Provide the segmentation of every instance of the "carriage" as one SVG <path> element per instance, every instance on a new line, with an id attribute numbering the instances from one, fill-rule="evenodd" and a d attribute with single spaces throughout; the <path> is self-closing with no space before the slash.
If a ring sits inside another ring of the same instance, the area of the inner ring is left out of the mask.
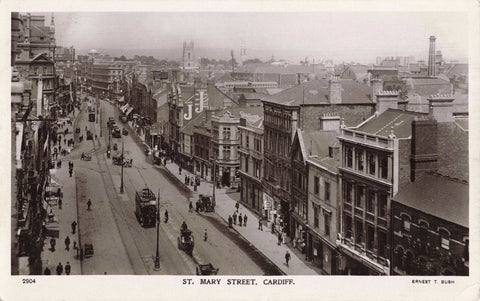
<path id="1" fill-rule="evenodd" d="M 198 266 L 196 268 L 196 275 L 217 275 L 219 270 L 219 268 L 217 268 L 215 269 L 211 263 L 207 263 L 209 264 L 198 264 Z"/>
<path id="2" fill-rule="evenodd" d="M 200 194 L 198 199 L 196 205 L 199 211 L 210 212 L 214 212 L 215 210 L 215 202 L 213 198 L 211 196 Z"/>
<path id="3" fill-rule="evenodd" d="M 177 241 L 178 247 L 181 250 L 185 251 L 188 255 L 192 256 L 194 245 L 194 237 L 192 233 L 192 231 L 187 228 L 181 228 L 180 233 L 180 237 L 177 237 Z"/>

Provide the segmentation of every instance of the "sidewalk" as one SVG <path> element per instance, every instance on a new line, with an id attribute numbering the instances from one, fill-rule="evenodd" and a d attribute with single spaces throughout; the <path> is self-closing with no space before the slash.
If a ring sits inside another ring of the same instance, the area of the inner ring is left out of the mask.
<path id="1" fill-rule="evenodd" d="M 232 226 L 237 232 L 247 240 L 268 258 L 287 275 L 317 275 L 321 274 L 319 270 L 309 267 L 298 257 L 296 252 L 283 244 L 279 246 L 277 236 L 272 234 L 270 229 L 264 226 L 262 231 L 258 230 L 258 217 L 240 203 L 239 211 L 242 215 L 248 217 L 247 227 Z M 232 199 L 225 188 L 216 189 L 216 203 L 215 212 L 224 219 L 226 227 L 229 214 L 230 215 L 234 213 L 236 201 Z M 174 163 L 170 162 L 160 168 L 165 168 L 171 175 L 175 177 L 183 184 L 185 175 L 194 176 L 191 172 L 183 170 L 181 176 L 178 171 L 178 166 Z M 212 195 L 213 188 L 211 183 L 206 182 L 202 182 L 192 196 L 192 203 L 195 204 L 199 194 Z M 289 267 L 285 263 L 285 255 L 288 249 L 291 256 Z M 189 186 L 184 186 L 193 192 L 193 187 Z"/>
<path id="2" fill-rule="evenodd" d="M 63 271 L 62 275 L 65 275 L 65 265 L 69 262 L 71 266 L 71 275 L 82 275 L 80 261 L 75 258 L 76 252 L 73 248 L 74 241 L 78 244 L 78 226 L 74 235 L 71 226 L 73 221 L 77 221 L 77 211 L 75 177 L 69 177 L 68 172 L 68 165 L 65 161 L 60 168 L 55 168 L 50 171 L 52 179 L 60 185 L 63 193 L 63 200 L 61 210 L 59 204 L 47 207 L 47 214 L 51 208 L 54 214 L 54 222 L 46 224 L 47 226 L 59 230 L 59 238 L 56 239 L 56 244 L 55 251 L 50 251 L 50 237 L 45 238 L 44 248 L 41 255 L 43 274 L 47 266 L 50 270 L 52 275 L 56 275 L 56 267 L 60 261 L 63 267 Z M 73 137 L 73 126 L 67 125 L 62 129 L 69 128 L 69 134 L 65 136 L 67 140 Z M 69 251 L 66 250 L 64 240 L 68 236 L 70 240 L 70 247 Z M 62 139 L 60 143 L 63 148 L 67 148 Z M 61 160 L 63 156 L 59 155 L 57 159 Z M 70 120 L 74 117 L 70 115 Z"/>

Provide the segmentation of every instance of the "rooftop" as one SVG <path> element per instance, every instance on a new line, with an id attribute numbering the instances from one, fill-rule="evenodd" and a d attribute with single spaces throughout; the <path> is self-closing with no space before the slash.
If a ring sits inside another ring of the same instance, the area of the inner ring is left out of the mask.
<path id="1" fill-rule="evenodd" d="M 325 104 L 331 104 L 328 98 L 329 90 L 329 85 L 328 80 L 312 80 L 282 91 L 273 95 L 265 97 L 265 101 L 291 106 Z M 361 84 L 349 79 L 341 79 L 342 89 L 342 104 L 373 104 L 371 97 L 371 88 L 366 85 Z"/>
<path id="2" fill-rule="evenodd" d="M 369 120 L 358 128 L 356 130 L 367 133 L 387 137 L 391 132 L 393 126 L 394 135 L 398 138 L 407 138 L 411 136 L 411 126 L 412 122 L 416 117 L 421 116 L 427 116 L 427 113 L 422 113 L 410 111 L 406 111 L 393 109 L 389 109 L 381 114 Z"/>
<path id="3" fill-rule="evenodd" d="M 417 181 L 407 184 L 401 188 L 399 192 L 394 198 L 395 201 L 407 206 L 468 228 L 469 224 L 469 186 L 467 183 L 436 174 L 427 174 Z"/>

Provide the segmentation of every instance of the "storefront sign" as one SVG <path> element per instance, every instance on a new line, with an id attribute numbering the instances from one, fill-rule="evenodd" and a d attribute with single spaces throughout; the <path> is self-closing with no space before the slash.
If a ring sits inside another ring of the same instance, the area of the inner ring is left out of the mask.
<path id="1" fill-rule="evenodd" d="M 266 210 L 272 210 L 273 202 L 273 198 L 268 195 L 265 192 L 263 195 L 263 209 Z"/>

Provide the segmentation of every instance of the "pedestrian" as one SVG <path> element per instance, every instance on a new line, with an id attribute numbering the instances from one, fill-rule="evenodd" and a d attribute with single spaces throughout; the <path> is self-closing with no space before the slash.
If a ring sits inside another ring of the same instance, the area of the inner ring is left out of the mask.
<path id="1" fill-rule="evenodd" d="M 90 210 L 90 208 L 92 204 L 91 199 L 89 199 L 87 203 L 87 210 Z"/>
<path id="2" fill-rule="evenodd" d="M 236 210 L 238 213 L 239 207 L 239 202 L 237 201 L 235 205 Z"/>
<path id="3" fill-rule="evenodd" d="M 70 275 L 71 270 L 71 266 L 67 260 L 67 264 L 65 266 L 65 273 L 66 275 Z"/>
<path id="4" fill-rule="evenodd" d="M 179 167 L 179 175 L 181 175 L 182 169 L 183 168 Z"/>
<path id="5" fill-rule="evenodd" d="M 208 236 L 207 229 L 205 229 L 204 232 L 204 241 L 207 241 Z"/>
<path id="6" fill-rule="evenodd" d="M 242 213 L 240 213 L 238 217 L 239 222 L 239 226 L 241 227 L 243 222 L 242 215 Z"/>
<path id="7" fill-rule="evenodd" d="M 61 263 L 59 261 L 59 263 L 56 268 L 57 275 L 61 275 L 63 271 L 63 267 Z"/>
<path id="8" fill-rule="evenodd" d="M 278 245 L 281 245 L 282 241 L 282 235 L 280 231 L 278 234 Z"/>
<path id="9" fill-rule="evenodd" d="M 75 222 L 77 221 L 73 221 L 71 225 L 72 229 L 72 234 L 75 234 L 76 230 L 77 223 Z"/>
<path id="10" fill-rule="evenodd" d="M 193 205 L 191 201 L 189 203 L 189 212 L 191 212 L 193 208 Z"/>
<path id="11" fill-rule="evenodd" d="M 244 227 L 248 226 L 247 225 L 247 215 L 245 214 L 243 219 L 244 221 Z"/>
<path id="12" fill-rule="evenodd" d="M 66 250 L 69 251 L 70 239 L 68 236 L 66 237 L 64 243 L 65 241 Z"/>
<path id="13" fill-rule="evenodd" d="M 184 180 L 185 185 L 188 185 L 188 181 L 187 183 L 188 179 L 188 177 L 189 176 L 185 175 Z"/>
<path id="14" fill-rule="evenodd" d="M 64 146 L 66 143 L 66 137 L 64 140 Z"/>
<path id="15" fill-rule="evenodd" d="M 44 275 L 51 275 L 51 272 L 49 268 L 47 267 L 46 266 L 44 273 Z"/>
<path id="16" fill-rule="evenodd" d="M 232 216 L 233 218 L 233 224 L 236 225 L 237 215 L 235 211 Z"/>
<path id="17" fill-rule="evenodd" d="M 290 254 L 287 249 L 285 256 L 286 264 L 288 267 L 289 265 L 289 263 L 291 256 Z"/>
<path id="18" fill-rule="evenodd" d="M 232 222 L 233 220 L 231 216 L 229 216 L 228 219 L 229 228 L 232 228 Z"/>
<path id="19" fill-rule="evenodd" d="M 263 219 L 261 216 L 258 221 L 258 229 L 262 231 L 263 231 Z"/>
<path id="20" fill-rule="evenodd" d="M 62 199 L 60 196 L 58 200 L 58 204 L 60 211 L 62 208 Z"/>
<path id="21" fill-rule="evenodd" d="M 73 249 L 76 250 L 77 250 L 78 246 L 77 248 L 77 243 L 75 240 L 73 243 Z"/>
<path id="22" fill-rule="evenodd" d="M 165 210 L 165 215 L 164 213 L 165 219 L 165 223 L 167 223 L 169 218 L 169 214 L 167 210 Z"/>
<path id="23" fill-rule="evenodd" d="M 274 221 L 273 223 L 272 221 L 271 232 L 273 235 L 275 233 L 275 229 L 276 225 Z"/>
<path id="24" fill-rule="evenodd" d="M 51 238 L 50 243 L 51 247 L 51 251 L 54 252 L 55 250 L 56 242 L 55 238 Z"/>
<path id="25" fill-rule="evenodd" d="M 74 168 L 70 168 L 69 171 L 69 176 L 72 177 L 73 169 Z"/>

